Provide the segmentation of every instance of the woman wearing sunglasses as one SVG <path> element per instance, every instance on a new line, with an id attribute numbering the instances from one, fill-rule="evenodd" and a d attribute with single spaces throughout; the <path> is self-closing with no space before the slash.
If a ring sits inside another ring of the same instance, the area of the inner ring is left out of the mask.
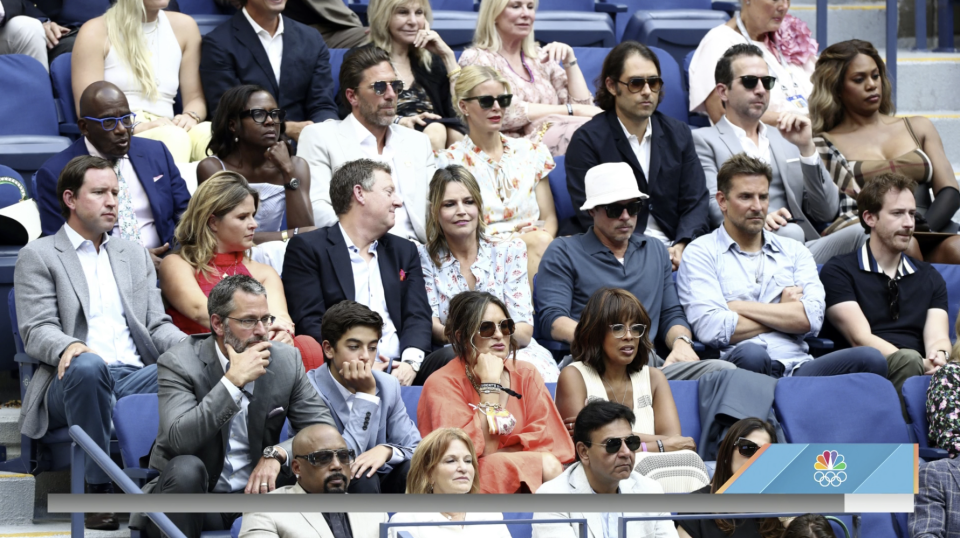
<path id="1" fill-rule="evenodd" d="M 479 493 L 480 488 L 477 458 L 471 438 L 460 428 L 441 428 L 424 437 L 414 453 L 407 479 L 406 494 L 458 494 Z M 389 538 L 396 538 L 398 532 L 405 531 L 415 538 L 511 538 L 506 525 L 496 525 L 433 527 L 394 527 L 389 529 Z M 397 513 L 390 519 L 390 523 L 407 522 L 423 522 L 502 521 L 502 513 L 433 512 L 429 513 Z"/>
<path id="2" fill-rule="evenodd" d="M 257 85 L 243 85 L 231 89 L 223 94 L 213 120 L 212 135 L 208 149 L 212 156 L 201 161 L 197 169 L 198 184 L 203 184 L 210 176 L 222 170 L 237 172 L 245 178 L 252 188 L 259 192 L 260 204 L 256 217 L 258 228 L 253 240 L 255 244 L 271 241 L 286 241 L 294 235 L 312 230 L 314 226 L 313 208 L 310 199 L 310 173 L 308 165 L 304 159 L 294 156 L 284 138 L 285 114 L 268 91 Z M 286 228 L 281 228 L 286 214 Z"/>
<path id="3" fill-rule="evenodd" d="M 559 375 L 559 368 L 551 353 L 533 339 L 531 294 L 527 276 L 527 252 L 523 241 L 515 239 L 495 243 L 487 239 L 484 233 L 485 223 L 478 217 L 484 202 L 479 187 L 471 173 L 462 166 L 452 165 L 438 170 L 431 181 L 428 197 L 429 201 L 426 227 L 427 244 L 418 246 L 427 294 L 433 311 L 433 339 L 436 344 L 446 344 L 445 324 L 449 317 L 450 300 L 458 294 L 470 290 L 485 291 L 499 298 L 507 305 L 508 313 L 515 323 L 514 337 L 518 345 L 517 359 L 528 362 L 536 367 L 545 382 L 556 382 Z"/>
<path id="4" fill-rule="evenodd" d="M 636 472 L 660 482 L 666 493 L 688 493 L 710 482 L 708 470 L 697 454 L 694 440 L 681 435 L 680 422 L 668 381 L 661 371 L 647 365 L 652 346 L 647 336 L 650 319 L 642 304 L 630 293 L 621 289 L 602 288 L 593 294 L 585 306 L 575 331 L 571 349 L 574 361 L 560 373 L 555 402 L 570 436 L 577 416 L 590 400 L 607 400 L 631 407 L 636 417 L 634 429 L 641 442 L 636 449 Z"/>
<path id="5" fill-rule="evenodd" d="M 729 21 L 716 27 L 706 34 L 693 55 L 689 69 L 690 93 L 689 111 L 707 115 L 712 123 L 716 123 L 724 115 L 724 109 L 716 88 L 714 74 L 718 61 L 731 46 L 744 43 L 755 44 L 762 50 L 771 75 L 777 79 L 771 91 L 770 105 L 762 120 L 766 124 L 776 126 L 780 112 L 808 113 L 808 100 L 813 87 L 810 78 L 813 72 L 818 46 L 806 24 L 789 14 L 790 0 L 740 0 L 740 10 Z"/>
<path id="6" fill-rule="evenodd" d="M 541 484 L 558 476 L 563 470 L 562 464 L 574 461 L 574 447 L 545 385 L 535 368 L 524 362 L 515 360 L 517 344 L 512 335 L 516 327 L 502 301 L 486 292 L 466 291 L 453 298 L 444 333 L 458 356 L 428 377 L 424 385 L 418 407 L 418 426 L 424 438 L 435 429 L 446 427 L 461 428 L 467 433 L 477 451 L 481 493 L 504 493 L 535 492 Z"/>
<path id="7" fill-rule="evenodd" d="M 776 433 L 772 425 L 758 418 L 746 418 L 738 421 L 731 426 L 719 447 L 717 457 L 716 470 L 711 483 L 694 493 L 716 493 L 762 446 L 777 442 Z M 780 538 L 785 530 L 779 518 L 728 520 L 719 519 L 715 520 L 680 520 L 678 529 L 680 538 Z"/>
<path id="8" fill-rule="evenodd" d="M 482 212 L 486 232 L 495 240 L 519 235 L 526 245 L 528 257 L 528 276 L 532 278 L 547 247 L 556 236 L 558 223 L 551 190 L 546 177 L 556 165 L 545 145 L 522 138 L 511 138 L 500 133 L 504 118 L 513 101 L 510 83 L 493 68 L 482 66 L 471 66 L 463 69 L 455 84 L 455 98 L 459 115 L 469 127 L 469 135 L 444 151 L 437 152 L 437 168 L 444 168 L 453 164 L 465 167 L 476 179 L 483 197 Z"/>
<path id="9" fill-rule="evenodd" d="M 207 113 L 199 72 L 201 38 L 197 25 L 190 16 L 165 10 L 169 0 L 119 0 L 103 15 L 87 21 L 81 28 L 76 38 L 71 61 L 71 78 L 75 105 L 79 111 L 79 101 L 83 92 L 91 83 L 102 80 L 113 83 L 123 91 L 137 120 L 132 130 L 134 135 L 164 142 L 177 164 L 201 160 L 210 137 L 210 123 L 202 121 Z M 174 103 L 178 90 L 182 97 L 183 113 L 174 115 Z"/>

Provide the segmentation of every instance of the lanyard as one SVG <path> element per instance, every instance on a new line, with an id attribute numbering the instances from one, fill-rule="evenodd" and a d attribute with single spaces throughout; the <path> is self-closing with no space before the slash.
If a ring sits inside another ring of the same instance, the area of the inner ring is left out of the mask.
<path id="1" fill-rule="evenodd" d="M 781 88 L 788 101 L 795 99 L 803 99 L 805 108 L 806 99 L 802 97 L 799 86 L 796 82 L 793 74 L 784 61 L 781 49 L 778 42 L 774 41 L 773 44 L 777 59 L 780 65 L 789 77 L 793 85 L 794 91 L 791 96 L 788 88 L 783 81 L 780 81 Z M 736 13 L 736 20 L 738 28 L 742 36 L 744 36 L 748 44 L 754 44 L 742 21 L 741 15 L 738 10 Z M 778 70 L 765 58 L 769 69 L 776 74 Z"/>

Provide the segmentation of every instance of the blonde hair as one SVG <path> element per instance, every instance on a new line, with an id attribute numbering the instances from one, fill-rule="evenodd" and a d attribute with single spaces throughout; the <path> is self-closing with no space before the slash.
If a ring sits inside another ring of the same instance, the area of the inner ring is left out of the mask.
<path id="1" fill-rule="evenodd" d="M 498 71 L 492 67 L 479 65 L 471 65 L 462 69 L 454 85 L 453 106 L 459 119 L 466 125 L 468 121 L 459 106 L 459 102 L 464 99 L 471 97 L 471 92 L 479 85 L 489 81 L 495 81 L 501 83 L 504 87 L 506 93 L 511 93 L 511 86 L 505 77 Z"/>
<path id="2" fill-rule="evenodd" d="M 841 96 L 848 68 L 854 59 L 861 54 L 871 57 L 875 62 L 881 79 L 881 98 L 879 110 L 880 114 L 892 115 L 896 112 L 892 97 L 892 87 L 886 72 L 886 65 L 874 46 L 866 41 L 854 39 L 834 44 L 824 50 L 817 61 L 815 70 L 811 78 L 813 89 L 809 99 L 809 106 L 813 135 L 831 131 L 843 120 L 845 114 Z"/>
<path id="3" fill-rule="evenodd" d="M 430 474 L 440 462 L 452 442 L 459 440 L 465 444 L 470 452 L 474 474 L 470 493 L 478 493 L 480 488 L 477 457 L 474 446 L 469 436 L 461 428 L 439 428 L 422 439 L 413 455 L 407 478 L 406 489 L 406 494 L 428 494 L 433 493 L 433 486 L 430 482 Z"/>
<path id="4" fill-rule="evenodd" d="M 105 16 L 107 34 L 110 44 L 117 53 L 122 63 L 126 65 L 139 85 L 146 100 L 153 101 L 159 97 L 152 62 L 152 54 L 147 47 L 142 24 L 146 17 L 146 11 L 142 0 L 117 0 L 115 4 L 106 11 Z"/>
<path id="5" fill-rule="evenodd" d="M 401 7 L 418 5 L 423 9 L 425 18 L 428 23 L 433 24 L 432 10 L 428 0 L 370 0 L 368 8 L 368 16 L 371 42 L 376 46 L 386 51 L 392 56 L 393 50 L 393 39 L 390 33 L 390 22 L 396 10 Z M 417 49 L 411 46 L 409 52 L 411 58 L 418 60 L 429 73 L 432 62 L 432 54 L 424 48 Z"/>
<path id="6" fill-rule="evenodd" d="M 480 4 L 476 28 L 473 41 L 473 46 L 479 49 L 494 52 L 498 52 L 502 47 L 502 42 L 496 26 L 496 19 L 505 9 L 511 0 L 484 0 Z M 532 29 L 530 33 L 523 41 L 521 47 L 522 52 L 529 58 L 538 59 L 538 47 L 534 38 L 534 33 Z M 538 8 L 538 0 L 534 0 L 534 9 Z"/>
<path id="7" fill-rule="evenodd" d="M 200 184 L 192 197 L 175 230 L 175 239 L 181 246 L 179 255 L 196 270 L 202 273 L 207 278 L 215 271 L 210 262 L 216 254 L 217 238 L 208 223 L 211 216 L 221 219 L 249 197 L 253 197 L 255 214 L 259 207 L 259 192 L 251 187 L 247 181 L 241 174 L 231 171 L 219 171 Z"/>
<path id="8" fill-rule="evenodd" d="M 429 203 L 426 226 L 426 247 L 431 260 L 436 267 L 440 267 L 440 255 L 449 252 L 449 246 L 441 228 L 439 215 L 447 186 L 452 183 L 460 183 L 468 192 L 478 209 L 478 223 L 476 235 L 478 242 L 484 239 L 485 221 L 479 214 L 482 210 L 483 204 L 481 190 L 475 178 L 467 168 L 459 165 L 451 165 L 445 168 L 438 168 L 430 182 L 428 198 Z"/>

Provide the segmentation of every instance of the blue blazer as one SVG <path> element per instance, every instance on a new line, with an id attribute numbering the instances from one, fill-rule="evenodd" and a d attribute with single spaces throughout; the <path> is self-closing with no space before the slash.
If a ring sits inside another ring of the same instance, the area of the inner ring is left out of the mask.
<path id="1" fill-rule="evenodd" d="M 685 240 L 690 241 L 709 231 L 709 204 L 704 172 L 694 145 L 690 128 L 684 123 L 656 111 L 651 117 L 652 133 L 649 178 L 645 176 L 615 112 L 611 110 L 597 115 L 578 129 L 572 137 L 566 153 L 565 164 L 568 189 L 576 214 L 571 232 L 585 232 L 594 223 L 588 212 L 579 210 L 586 200 L 585 187 L 585 174 L 591 167 L 610 162 L 627 162 L 634 171 L 640 191 L 650 196 L 648 203 L 638 215 L 635 233 L 644 233 L 651 211 L 660 228 L 667 237 L 675 241 Z"/>
<path id="2" fill-rule="evenodd" d="M 329 362 L 316 369 L 307 372 L 307 376 L 332 413 L 336 425 L 349 447 L 359 455 L 379 445 L 387 445 L 397 449 L 403 453 L 404 461 L 410 460 L 421 439 L 419 431 L 407 412 L 401 396 L 401 387 L 398 380 L 392 376 L 378 371 L 372 371 L 376 384 L 376 396 L 380 398 L 380 405 L 361 398 L 355 398 L 351 412 L 330 371 Z M 391 472 L 392 466 L 387 464 L 377 472 Z"/>
<path id="3" fill-rule="evenodd" d="M 170 153 L 162 142 L 131 136 L 128 154 L 132 165 L 148 197 L 159 237 L 162 242 L 174 244 L 174 230 L 190 199 L 190 194 Z M 49 159 L 37 173 L 37 190 L 36 199 L 39 208 L 43 235 L 48 236 L 56 234 L 65 221 L 60 212 L 60 204 L 57 194 L 57 184 L 60 173 L 69 161 L 78 156 L 89 155 L 85 142 L 85 137 L 81 137 L 65 150 Z"/>
<path id="4" fill-rule="evenodd" d="M 280 80 L 278 84 L 265 49 L 242 11 L 238 11 L 234 16 L 203 37 L 201 52 L 200 74 L 208 111 L 208 117 L 213 117 L 222 95 L 231 88 L 245 84 L 257 84 L 271 92 L 281 109 L 286 111 L 288 121 L 311 121 L 318 123 L 331 119 L 339 119 L 334 101 L 329 51 L 319 32 L 288 17 L 283 17 L 284 30 Z"/>
<path id="5" fill-rule="evenodd" d="M 946 538 L 960 535 L 960 462 L 956 459 L 941 459 L 919 467 L 919 492 L 915 500 L 915 512 L 908 517 L 909 536 L 923 538 Z"/>

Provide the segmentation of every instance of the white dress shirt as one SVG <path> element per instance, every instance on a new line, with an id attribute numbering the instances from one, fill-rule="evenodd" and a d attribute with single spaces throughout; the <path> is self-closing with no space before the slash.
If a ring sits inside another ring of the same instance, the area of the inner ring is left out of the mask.
<path id="1" fill-rule="evenodd" d="M 636 136 L 630 133 L 622 122 L 618 119 L 630 146 L 633 151 L 640 165 L 649 188 L 651 181 L 649 174 L 652 138 L 652 121 L 648 119 L 642 141 Z M 650 237 L 656 238 L 667 246 L 672 246 L 673 241 L 668 238 L 659 227 L 651 211 L 648 216 L 648 220 L 644 234 Z"/>
<path id="2" fill-rule="evenodd" d="M 126 321 L 125 312 L 105 245 L 111 238 L 105 233 L 98 252 L 92 241 L 85 239 L 68 224 L 65 224 L 65 231 L 76 251 L 84 273 L 89 295 L 89 310 L 87 320 L 88 332 L 85 344 L 100 356 L 108 365 L 127 364 L 142 367 L 142 362 Z"/>
<path id="3" fill-rule="evenodd" d="M 163 244 L 160 239 L 156 228 L 155 221 L 149 199 L 133 166 L 127 154 L 115 162 L 124 179 L 133 204 L 133 209 L 137 220 L 141 241 L 146 248 L 157 248 Z M 97 150 L 89 140 L 85 138 L 85 144 L 90 155 L 101 157 L 111 161 Z M 120 238 L 119 217 L 111 234 Z"/>
<path id="4" fill-rule="evenodd" d="M 388 126 L 382 153 L 378 153 L 378 145 L 376 137 L 371 133 L 358 121 L 351 112 L 343 121 L 352 124 L 357 136 L 359 146 L 367 158 L 386 164 L 391 167 L 391 173 L 399 198 L 403 199 L 401 182 L 397 174 L 397 167 L 395 161 L 397 155 L 395 147 L 392 143 L 393 137 L 393 129 L 405 128 L 394 125 Z M 389 233 L 409 239 L 418 239 L 406 209 L 406 204 L 395 211 L 395 224 Z"/>
<path id="5" fill-rule="evenodd" d="M 227 452 L 222 471 L 213 492 L 228 493 L 241 491 L 245 488 L 254 467 L 254 458 L 251 458 L 248 433 L 248 417 L 249 396 L 253 394 L 255 381 L 249 382 L 244 386 L 242 391 L 224 376 L 220 379 L 240 409 L 230 422 Z M 219 344 L 214 344 L 221 365 L 226 374 L 228 367 L 228 359 L 221 350 Z"/>
<path id="6" fill-rule="evenodd" d="M 331 378 L 344 400 L 349 410 L 352 414 L 354 401 L 358 398 L 366 400 L 380 407 L 381 400 L 378 396 L 360 392 L 352 393 L 345 387 L 331 374 Z M 398 465 L 404 461 L 403 453 L 395 447 L 391 447 L 393 452 L 392 456 L 386 463 L 392 466 Z M 331 362 L 331 368 L 334 366 Z M 372 447 L 365 450 L 373 449 Z"/>
<path id="7" fill-rule="evenodd" d="M 283 49 L 283 43 L 284 23 L 282 15 L 279 15 L 279 22 L 276 32 L 271 36 L 269 32 L 256 23 L 244 6 L 241 10 L 257 35 L 266 53 L 278 84 L 280 83 L 280 77 Z"/>

